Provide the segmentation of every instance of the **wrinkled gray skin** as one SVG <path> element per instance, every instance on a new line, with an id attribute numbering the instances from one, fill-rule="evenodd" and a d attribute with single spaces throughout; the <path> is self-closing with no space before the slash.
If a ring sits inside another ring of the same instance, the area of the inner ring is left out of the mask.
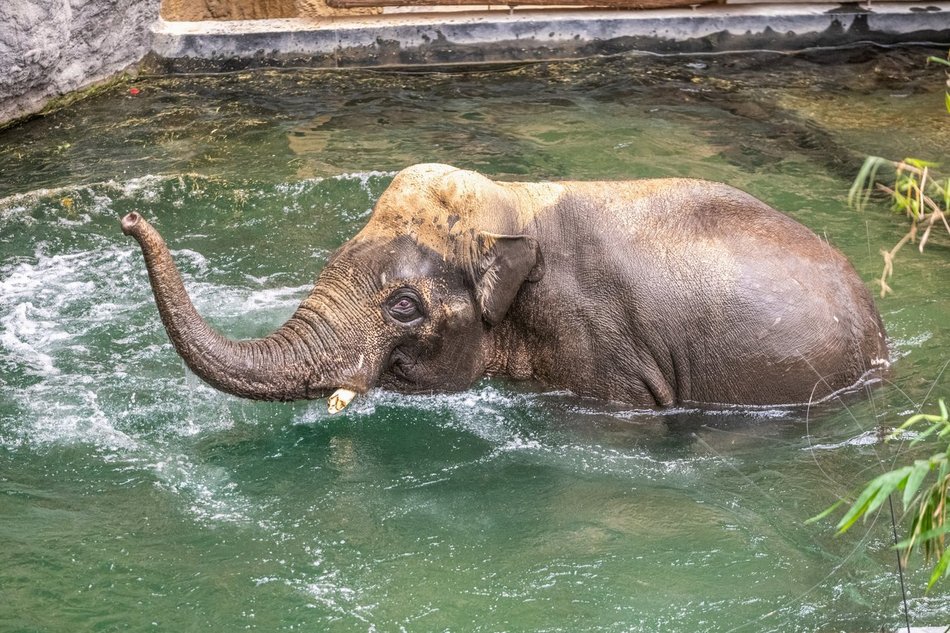
<path id="1" fill-rule="evenodd" d="M 233 342 L 212 330 L 194 310 L 162 238 L 139 214 L 124 217 L 123 230 L 141 244 L 161 318 L 177 351 L 199 377 L 225 392 L 252 399 L 285 400 L 324 397 L 339 387 L 362 393 L 376 386 L 407 393 L 463 390 L 484 375 L 536 380 L 544 385 L 602 399 L 651 406 L 689 402 L 760 405 L 812 402 L 856 383 L 888 357 L 883 327 L 868 290 L 844 256 L 808 229 L 747 194 L 720 183 L 681 179 L 604 182 L 505 183 L 444 165 L 426 164 L 404 169 L 381 196 L 366 227 L 332 255 L 312 291 L 289 320 L 266 339 Z"/>

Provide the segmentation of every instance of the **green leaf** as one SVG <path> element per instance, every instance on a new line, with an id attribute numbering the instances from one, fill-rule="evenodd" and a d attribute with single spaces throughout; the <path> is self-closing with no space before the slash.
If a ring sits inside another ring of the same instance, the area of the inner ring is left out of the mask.
<path id="1" fill-rule="evenodd" d="M 931 466 L 929 460 L 916 460 L 908 477 L 903 491 L 902 504 L 905 511 L 910 506 L 917 491 L 920 485 L 926 476 L 930 472 Z"/>
<path id="2" fill-rule="evenodd" d="M 848 530 L 860 517 L 864 515 L 869 504 L 873 496 L 879 488 L 876 484 L 876 479 L 868 484 L 845 515 L 839 522 L 836 527 L 839 534 Z"/>
<path id="3" fill-rule="evenodd" d="M 827 517 L 834 512 L 837 508 L 841 506 L 844 502 L 843 500 L 838 500 L 833 504 L 820 513 L 808 519 L 803 523 L 807 524 L 811 524 L 821 520 Z"/>
<path id="4" fill-rule="evenodd" d="M 934 425 L 929 428 L 921 433 L 911 442 L 911 447 L 923 441 L 931 435 L 941 429 L 938 425 Z"/>
<path id="5" fill-rule="evenodd" d="M 873 480 L 868 484 L 846 514 L 839 522 L 837 526 L 838 534 L 846 531 L 861 517 L 873 512 L 880 507 L 890 494 L 895 491 L 898 487 L 909 475 L 913 467 L 905 467 L 884 473 Z"/>
<path id="6" fill-rule="evenodd" d="M 914 158 L 905 158 L 904 162 L 917 168 L 920 169 L 939 166 L 939 164 L 937 163 Z"/>
<path id="7" fill-rule="evenodd" d="M 900 488 L 906 481 L 913 468 L 908 466 L 882 475 L 882 482 L 880 488 L 868 506 L 867 513 L 872 512 L 879 508 L 891 493 Z"/>
<path id="8" fill-rule="evenodd" d="M 849 191 L 848 198 L 848 202 L 849 206 L 862 212 L 870 197 L 873 189 L 877 173 L 882 165 L 892 163 L 883 158 L 874 156 L 868 156 L 865 160 Z"/>
<path id="9" fill-rule="evenodd" d="M 931 529 L 921 533 L 916 537 L 910 537 L 898 543 L 893 546 L 894 549 L 904 549 L 913 541 L 921 542 L 934 539 L 946 533 L 950 532 L 950 525 L 944 525 L 937 528 Z"/>
<path id="10" fill-rule="evenodd" d="M 946 549 L 934 569 L 927 586 L 927 591 L 929 591 L 936 582 L 938 580 L 950 570 L 950 549 Z"/>

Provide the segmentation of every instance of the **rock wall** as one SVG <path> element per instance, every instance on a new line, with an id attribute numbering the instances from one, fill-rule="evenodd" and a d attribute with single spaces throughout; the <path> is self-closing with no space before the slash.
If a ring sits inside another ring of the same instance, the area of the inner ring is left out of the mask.
<path id="1" fill-rule="evenodd" d="M 102 81 L 138 62 L 150 49 L 150 28 L 158 17 L 160 0 L 0 0 L 0 124 L 38 111 L 52 99 Z"/>

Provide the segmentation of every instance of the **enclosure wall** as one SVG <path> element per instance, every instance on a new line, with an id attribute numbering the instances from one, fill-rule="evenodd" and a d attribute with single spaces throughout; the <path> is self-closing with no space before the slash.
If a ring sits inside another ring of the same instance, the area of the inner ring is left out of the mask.
<path id="1" fill-rule="evenodd" d="M 160 0 L 15 0 L 0 3 L 0 78 L 0 124 L 40 110 L 52 99 L 107 79 L 140 60 L 149 49 L 151 26 L 158 17 Z"/>

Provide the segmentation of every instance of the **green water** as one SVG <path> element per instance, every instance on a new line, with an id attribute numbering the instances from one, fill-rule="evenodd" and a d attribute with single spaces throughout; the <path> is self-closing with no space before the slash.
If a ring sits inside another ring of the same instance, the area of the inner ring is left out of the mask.
<path id="1" fill-rule="evenodd" d="M 829 524 L 802 523 L 894 461 L 902 463 L 933 449 L 880 443 L 876 430 L 950 395 L 950 268 L 946 237 L 936 236 L 923 255 L 908 247 L 899 257 L 891 297 L 878 301 L 891 337 L 895 370 L 887 384 L 810 410 L 736 411 L 642 410 L 489 381 L 463 393 L 419 398 L 375 391 L 332 419 L 322 403 L 251 403 L 216 393 L 188 374 L 161 330 L 138 250 L 118 229 L 118 218 L 133 209 L 145 213 L 169 240 L 199 310 L 235 338 L 265 334 L 288 317 L 331 251 L 359 228 L 396 169 L 419 161 L 443 161 L 503 178 L 624 178 L 642 176 L 697 176 L 734 183 L 793 215 L 843 249 L 869 283 L 881 272 L 879 250 L 897 241 L 903 224 L 879 205 L 863 216 L 847 209 L 843 197 L 864 153 L 948 159 L 950 119 L 942 110 L 942 76 L 920 49 L 885 52 L 862 50 L 815 56 L 630 57 L 455 74 L 288 72 L 140 79 L 135 97 L 122 85 L 61 112 L 0 132 L 0 624 L 1 631 L 716 631 L 876 631 L 903 623 L 889 517 L 883 514 L 839 538 Z M 919 626 L 950 624 L 950 590 L 946 584 L 924 595 L 928 572 L 917 558 L 906 575 L 911 622 Z"/>

